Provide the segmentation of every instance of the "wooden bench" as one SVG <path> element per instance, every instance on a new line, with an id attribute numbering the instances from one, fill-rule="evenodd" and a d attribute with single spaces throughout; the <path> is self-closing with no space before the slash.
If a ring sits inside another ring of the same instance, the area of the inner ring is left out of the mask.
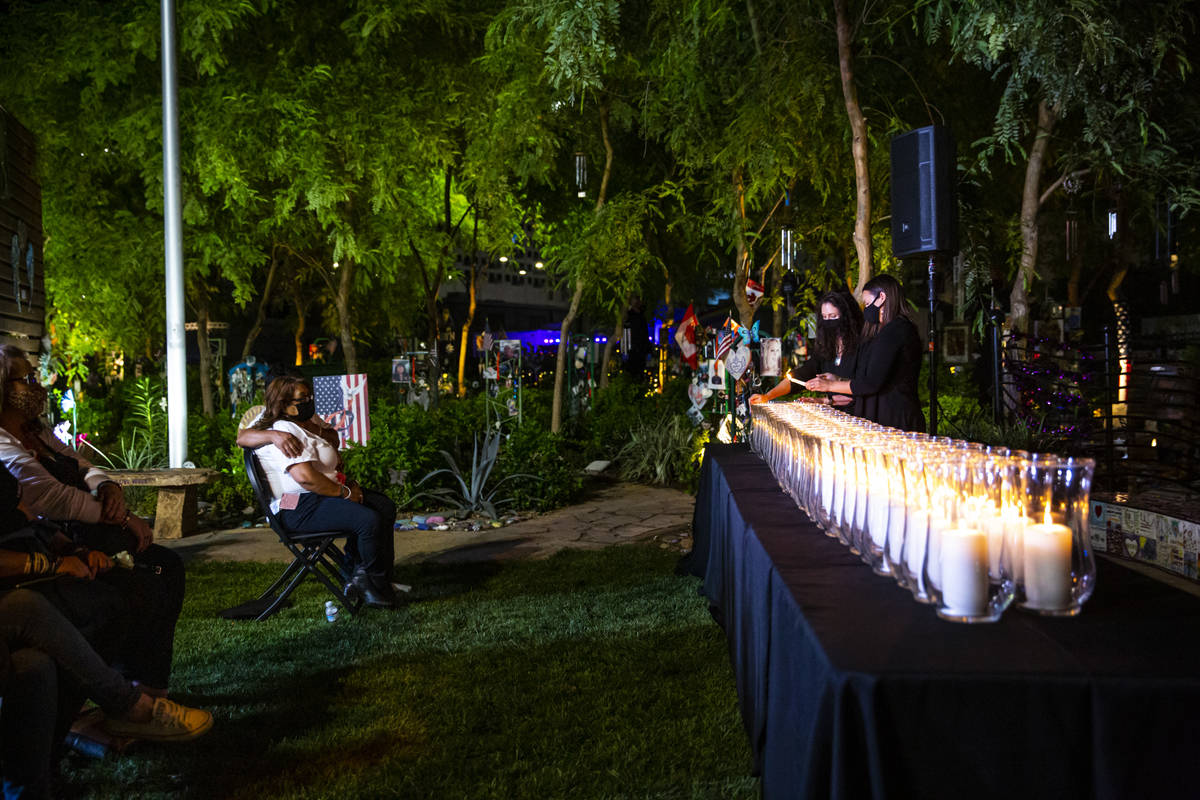
<path id="1" fill-rule="evenodd" d="M 159 539 L 179 539 L 196 529 L 197 513 L 197 492 L 200 485 L 215 482 L 222 474 L 217 470 L 206 468 L 173 468 L 168 469 L 134 470 L 105 470 L 106 474 L 123 487 L 130 486 L 153 487 L 158 489 L 155 523 L 155 536 Z"/>

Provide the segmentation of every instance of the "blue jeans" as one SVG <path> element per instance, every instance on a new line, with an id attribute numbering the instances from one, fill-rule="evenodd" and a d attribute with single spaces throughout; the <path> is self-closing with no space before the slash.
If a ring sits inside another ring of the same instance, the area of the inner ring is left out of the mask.
<path id="1" fill-rule="evenodd" d="M 326 496 L 310 492 L 302 493 L 295 509 L 280 511 L 277 516 L 284 525 L 297 532 L 345 531 L 348 537 L 346 551 L 352 566 L 359 565 L 374 582 L 385 584 L 390 582 L 394 558 L 394 527 L 396 512 L 394 503 L 384 494 L 363 488 L 363 500 L 361 504 L 343 498 Z"/>
<path id="2" fill-rule="evenodd" d="M 109 715 L 116 717 L 127 715 L 137 701 L 141 693 L 103 661 L 71 623 L 43 596 L 30 590 L 14 590 L 0 594 L 0 638 L 12 655 L 13 672 L 0 713 L 0 752 L 6 797 L 49 797 L 54 752 L 79 707 L 81 696 L 91 697 Z"/>

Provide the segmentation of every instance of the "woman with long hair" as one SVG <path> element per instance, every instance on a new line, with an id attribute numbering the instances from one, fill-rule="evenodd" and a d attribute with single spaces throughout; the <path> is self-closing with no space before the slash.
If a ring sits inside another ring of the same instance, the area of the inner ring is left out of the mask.
<path id="1" fill-rule="evenodd" d="M 341 530 L 348 531 L 347 556 L 354 562 L 351 583 L 361 594 L 368 606 L 390 608 L 396 606 L 396 594 L 391 582 L 394 552 L 395 504 L 384 494 L 362 488 L 358 483 L 342 474 L 338 434 L 315 414 L 314 393 L 306 380 L 296 376 L 282 374 L 265 387 L 263 414 L 248 428 L 240 432 L 237 441 L 240 446 L 255 448 L 272 493 L 272 510 L 284 525 L 298 532 Z"/>
<path id="2" fill-rule="evenodd" d="M 792 370 L 774 387 L 764 394 L 753 394 L 748 401 L 753 404 L 774 400 L 788 395 L 803 384 L 821 374 L 854 375 L 862 316 L 857 304 L 847 291 L 829 291 L 820 297 L 818 302 L 819 314 L 814 352 L 805 363 Z M 845 395 L 830 394 L 825 401 L 838 406 L 847 406 L 853 401 Z"/>
<path id="3" fill-rule="evenodd" d="M 121 487 L 76 451 L 59 441 L 41 421 L 48 397 L 24 351 L 10 344 L 0 346 L 0 462 L 20 485 L 22 509 L 30 517 L 42 517 L 61 526 L 79 557 L 66 558 L 59 566 L 75 568 L 75 577 L 87 576 L 114 589 L 124 606 L 123 623 L 115 625 L 114 637 L 120 640 L 100 643 L 129 678 L 138 681 L 149 693 L 166 696 L 171 668 L 174 634 L 185 591 L 185 574 L 182 559 L 172 550 L 153 543 L 153 532 L 148 523 L 127 508 Z M 69 581 L 56 593 L 64 604 L 58 608 L 83 629 L 82 615 L 90 615 L 99 605 L 99 588 L 80 603 L 67 602 L 66 595 L 75 593 Z M 112 555 L 128 551 L 140 569 L 112 569 Z"/>
<path id="4" fill-rule="evenodd" d="M 922 346 L 917 328 L 911 317 L 902 286 L 894 277 L 885 274 L 876 276 L 865 285 L 862 293 L 864 325 L 853 377 L 848 381 L 831 374 L 824 374 L 807 382 L 808 389 L 851 395 L 854 403 L 854 413 L 875 422 L 904 430 L 925 431 L 925 420 L 918 395 L 918 382 Z"/>

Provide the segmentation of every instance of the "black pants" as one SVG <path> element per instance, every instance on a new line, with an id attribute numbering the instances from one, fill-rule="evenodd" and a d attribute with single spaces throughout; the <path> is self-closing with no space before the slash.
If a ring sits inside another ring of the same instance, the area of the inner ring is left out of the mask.
<path id="1" fill-rule="evenodd" d="M 278 517 L 287 527 L 298 532 L 336 531 L 341 530 L 348 532 L 347 552 L 351 568 L 359 564 L 372 580 L 378 582 L 390 582 L 394 558 L 394 528 L 396 511 L 394 503 L 382 493 L 364 489 L 362 504 L 345 499 L 325 496 L 310 492 L 302 494 L 295 509 L 279 511 Z"/>
<path id="2" fill-rule="evenodd" d="M 130 531 L 115 525 L 74 523 L 69 530 L 79 544 L 112 555 L 123 550 L 133 555 L 136 567 L 131 571 L 116 566 L 96 580 L 117 590 L 125 604 L 125 614 L 117 640 L 104 649 L 112 652 L 113 664 L 129 678 L 151 687 L 166 689 L 169 682 L 176 622 L 181 611 L 185 588 L 185 573 L 182 560 L 173 550 L 152 543 L 143 553 L 136 553 L 136 539 Z"/>
<path id="3" fill-rule="evenodd" d="M 122 716 L 130 711 L 140 694 L 116 671 L 107 666 L 74 626 L 43 596 L 32 591 L 18 590 L 0 593 L 0 640 L 11 653 L 11 672 L 0 712 L 0 769 L 3 773 L 5 797 L 49 798 L 51 777 L 63 739 L 85 696 L 94 699 L 108 715 Z"/>

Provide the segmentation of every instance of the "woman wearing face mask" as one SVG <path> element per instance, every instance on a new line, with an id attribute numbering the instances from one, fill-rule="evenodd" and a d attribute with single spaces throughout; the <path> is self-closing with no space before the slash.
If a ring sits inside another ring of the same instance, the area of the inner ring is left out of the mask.
<path id="1" fill-rule="evenodd" d="M 369 606 L 390 608 L 396 605 L 396 595 L 391 583 L 394 552 L 393 534 L 396 506 L 383 494 L 366 489 L 342 475 L 337 433 L 316 416 L 312 390 L 306 381 L 296 376 L 280 376 L 271 381 L 265 391 L 263 412 L 256 422 L 237 436 L 239 446 L 255 448 L 272 493 L 272 510 L 286 526 L 296 531 L 344 530 L 350 533 L 346 554 L 356 563 L 351 581 Z"/>
<path id="2" fill-rule="evenodd" d="M 864 326 L 853 378 L 847 382 L 829 373 L 807 382 L 810 390 L 850 394 L 854 401 L 854 410 L 857 415 L 881 424 L 909 431 L 925 431 L 925 421 L 918 395 L 918 381 L 922 346 L 916 326 L 912 321 L 901 284 L 890 275 L 878 275 L 866 284 L 862 294 L 864 305 Z"/>
<path id="3" fill-rule="evenodd" d="M 48 398 L 23 350 L 10 345 L 0 346 L 0 461 L 21 486 L 21 508 L 29 517 L 42 517 L 59 525 L 77 547 L 89 577 L 114 587 L 127 607 L 125 621 L 119 625 L 121 638 L 111 649 L 117 667 L 151 694 L 165 696 L 171 668 L 174 632 L 186 588 L 183 562 L 173 550 L 152 543 L 153 532 L 146 521 L 128 511 L 121 487 L 74 450 L 62 443 L 40 421 Z M 140 569 L 112 569 L 111 556 L 122 551 L 130 552 Z"/>
<path id="4" fill-rule="evenodd" d="M 818 374 L 850 375 L 854 373 L 862 316 L 857 304 L 847 291 L 830 291 L 821 296 L 818 303 L 820 314 L 817 323 L 817 334 L 813 355 L 802 365 L 792 370 L 774 387 L 764 394 L 751 395 L 749 402 L 755 404 L 781 398 L 802 387 L 801 383 L 814 379 Z M 830 394 L 825 401 L 846 410 L 853 399 L 844 394 Z"/>

